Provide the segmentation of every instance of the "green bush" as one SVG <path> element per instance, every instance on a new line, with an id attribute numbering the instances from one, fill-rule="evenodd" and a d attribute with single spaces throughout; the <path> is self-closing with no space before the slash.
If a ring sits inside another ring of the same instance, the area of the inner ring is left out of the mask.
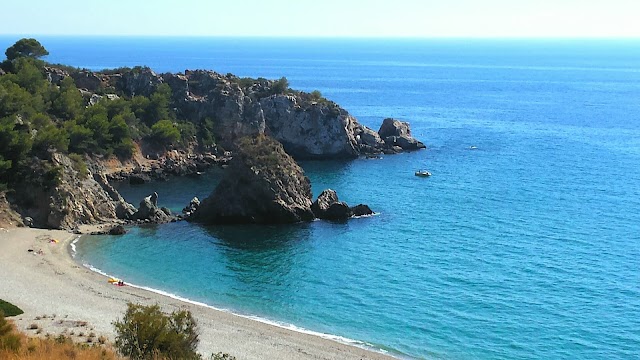
<path id="1" fill-rule="evenodd" d="M 78 154 L 72 153 L 69 156 L 73 163 L 73 167 L 78 173 L 78 175 L 80 179 L 84 179 L 88 176 L 89 172 L 86 164 L 82 156 Z"/>
<path id="2" fill-rule="evenodd" d="M 150 138 L 160 145 L 168 145 L 177 143 L 181 137 L 180 129 L 170 120 L 161 120 L 153 125 L 151 128 L 151 133 Z"/>
<path id="3" fill-rule="evenodd" d="M 1 299 L 0 300 L 0 310 L 6 317 L 16 316 L 24 313 L 21 309 L 14 305 Z"/>
<path id="4" fill-rule="evenodd" d="M 157 356 L 165 357 L 169 359 L 202 359 L 196 351 L 198 340 L 197 323 L 189 311 L 185 310 L 174 312 L 168 315 L 161 312 L 159 305 L 146 306 L 129 303 L 123 319 L 115 322 L 116 334 L 115 346 L 122 355 L 135 359 L 152 359 Z"/>

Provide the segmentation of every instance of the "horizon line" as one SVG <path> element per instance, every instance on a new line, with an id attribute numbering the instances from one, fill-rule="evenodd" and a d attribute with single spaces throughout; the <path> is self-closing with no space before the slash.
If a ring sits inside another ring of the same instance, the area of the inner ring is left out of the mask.
<path id="1" fill-rule="evenodd" d="M 46 34 L 24 33 L 0 33 L 0 37 L 62 37 L 85 38 L 99 37 L 102 38 L 208 38 L 231 39 L 292 39 L 335 40 L 640 40 L 640 36 L 332 36 L 316 35 L 300 36 L 278 35 L 205 35 L 147 34 Z"/>

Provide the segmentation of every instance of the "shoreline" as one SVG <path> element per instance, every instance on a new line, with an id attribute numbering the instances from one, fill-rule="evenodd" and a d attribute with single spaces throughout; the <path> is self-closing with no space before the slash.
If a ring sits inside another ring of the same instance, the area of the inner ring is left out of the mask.
<path id="1" fill-rule="evenodd" d="M 100 269 L 90 268 L 78 262 L 74 255 L 72 247 L 82 236 L 59 230 L 17 228 L 8 230 L 0 228 L 0 273 L 6 274 L 6 280 L 0 283 L 0 297 L 17 305 L 25 311 L 23 315 L 13 318 L 20 330 L 33 337 L 27 328 L 38 318 L 48 315 L 52 321 L 43 321 L 42 332 L 62 333 L 69 328 L 59 326 L 62 320 L 53 321 L 52 314 L 58 319 L 62 316 L 70 321 L 85 322 L 97 333 L 113 341 L 115 334 L 112 322 L 124 315 L 128 301 L 145 305 L 158 304 L 166 313 L 180 309 L 189 309 L 198 321 L 200 333 L 199 352 L 205 357 L 218 352 L 228 353 L 240 359 L 258 359 L 269 358 L 294 359 L 397 359 L 388 354 L 367 347 L 366 343 L 330 334 L 324 334 L 251 316 L 236 314 L 159 290 L 133 284 L 122 287 L 110 285 Z M 58 243 L 49 242 L 50 238 L 57 239 Z"/>

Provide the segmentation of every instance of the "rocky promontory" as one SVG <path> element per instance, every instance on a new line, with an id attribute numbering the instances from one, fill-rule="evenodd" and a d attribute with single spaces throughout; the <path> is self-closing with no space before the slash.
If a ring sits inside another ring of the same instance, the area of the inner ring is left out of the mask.
<path id="1" fill-rule="evenodd" d="M 245 136 L 267 134 L 281 143 L 286 151 L 296 159 L 320 159 L 353 158 L 358 156 L 385 153 L 394 153 L 425 148 L 422 143 L 412 138 L 410 131 L 387 131 L 384 125 L 384 133 L 377 132 L 361 124 L 348 111 L 317 93 L 308 93 L 290 89 L 285 78 L 278 80 L 240 78 L 232 74 L 223 75 L 213 71 L 201 70 L 187 70 L 183 73 L 170 73 L 158 74 L 146 67 L 116 69 L 103 73 L 81 70 L 71 73 L 55 67 L 45 67 L 47 77 L 51 83 L 60 84 L 65 77 L 72 77 L 87 97 L 113 100 L 119 96 L 132 97 L 137 95 L 150 96 L 163 83 L 170 87 L 172 105 L 178 117 L 196 124 L 211 120 L 217 143 L 225 148 L 231 148 L 236 139 Z"/>

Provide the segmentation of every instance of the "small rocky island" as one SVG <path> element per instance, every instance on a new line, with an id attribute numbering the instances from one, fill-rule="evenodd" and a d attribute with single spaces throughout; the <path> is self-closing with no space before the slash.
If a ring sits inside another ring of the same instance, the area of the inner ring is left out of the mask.
<path id="1" fill-rule="evenodd" d="M 271 137 L 262 134 L 254 137 L 244 137 L 238 141 L 233 159 L 222 180 L 209 197 L 204 200 L 188 220 L 200 223 L 209 224 L 256 223 L 262 224 L 273 223 L 292 223 L 312 220 L 316 218 L 335 220 L 343 220 L 355 214 L 345 203 L 339 202 L 334 190 L 327 190 L 312 204 L 311 184 L 301 167 L 284 150 L 283 146 Z M 359 215 L 372 214 L 371 210 L 363 212 L 364 205 L 359 205 Z"/>

